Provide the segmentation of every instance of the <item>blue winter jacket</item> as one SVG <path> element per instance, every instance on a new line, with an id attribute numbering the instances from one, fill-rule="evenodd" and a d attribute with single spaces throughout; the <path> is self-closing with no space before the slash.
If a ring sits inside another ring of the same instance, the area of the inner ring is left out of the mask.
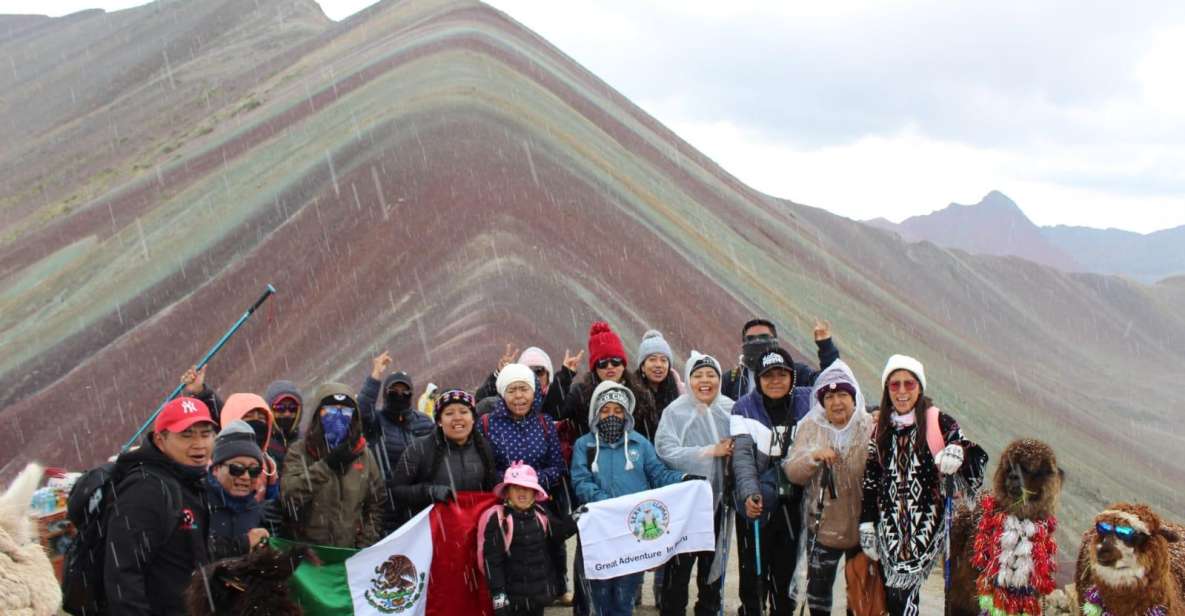
<path id="1" fill-rule="evenodd" d="M 571 466 L 571 477 L 573 490 L 579 503 L 584 504 L 665 486 L 682 481 L 684 474 L 669 468 L 659 459 L 651 442 L 638 432 L 630 430 L 628 434 L 628 454 L 633 466 L 632 470 L 626 470 L 626 450 L 624 445 L 627 439 L 623 438 L 612 444 L 601 443 L 598 457 L 595 433 L 591 432 L 579 438 L 574 444 Z M 598 471 L 594 473 L 591 468 L 594 458 L 597 462 Z"/>
<path id="2" fill-rule="evenodd" d="M 562 485 L 562 480 L 566 472 L 558 434 L 553 422 L 541 412 L 542 399 L 536 382 L 535 397 L 530 411 L 522 418 L 513 417 L 502 398 L 497 398 L 494 410 L 478 419 L 478 424 L 493 452 L 497 475 L 501 476 L 510 465 L 519 460 L 533 467 L 537 474 L 541 486 L 550 493 Z"/>

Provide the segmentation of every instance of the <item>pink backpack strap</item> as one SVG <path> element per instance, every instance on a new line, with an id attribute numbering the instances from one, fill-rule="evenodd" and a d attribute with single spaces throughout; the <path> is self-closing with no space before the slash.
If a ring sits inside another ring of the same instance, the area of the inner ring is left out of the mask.
<path id="1" fill-rule="evenodd" d="M 933 457 L 936 458 L 946 445 L 945 440 L 945 436 L 941 430 L 939 419 L 940 412 L 939 408 L 935 406 L 931 406 L 925 411 L 926 431 L 926 435 L 927 445 Z"/>
<path id="2" fill-rule="evenodd" d="M 486 510 L 480 515 L 477 528 L 477 552 L 479 569 L 483 575 L 488 575 L 485 566 L 484 550 L 486 531 L 491 518 L 496 517 L 499 528 L 503 533 L 504 548 L 508 553 L 513 535 L 513 519 L 511 518 L 509 525 L 505 524 L 505 516 L 503 505 L 499 503 Z"/>

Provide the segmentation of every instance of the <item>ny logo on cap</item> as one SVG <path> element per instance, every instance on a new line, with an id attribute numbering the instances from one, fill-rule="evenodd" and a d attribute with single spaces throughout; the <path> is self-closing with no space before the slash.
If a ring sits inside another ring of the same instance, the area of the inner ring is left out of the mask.
<path id="1" fill-rule="evenodd" d="M 774 364 L 780 364 L 784 362 L 782 356 L 776 353 L 769 353 L 763 357 L 762 362 L 763 368 Z"/>
<path id="2" fill-rule="evenodd" d="M 185 414 L 191 414 L 199 412 L 198 411 L 197 407 L 193 402 L 186 400 L 187 401 L 182 401 L 181 405 L 182 409 Z"/>

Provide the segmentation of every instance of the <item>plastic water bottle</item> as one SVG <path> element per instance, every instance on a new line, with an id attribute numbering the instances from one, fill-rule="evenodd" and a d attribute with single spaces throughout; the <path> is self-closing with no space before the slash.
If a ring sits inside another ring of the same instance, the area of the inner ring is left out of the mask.
<path id="1" fill-rule="evenodd" d="M 37 514 L 44 514 L 51 513 L 56 510 L 57 499 L 52 489 L 46 488 L 40 488 L 34 494 L 31 506 L 31 510 Z"/>

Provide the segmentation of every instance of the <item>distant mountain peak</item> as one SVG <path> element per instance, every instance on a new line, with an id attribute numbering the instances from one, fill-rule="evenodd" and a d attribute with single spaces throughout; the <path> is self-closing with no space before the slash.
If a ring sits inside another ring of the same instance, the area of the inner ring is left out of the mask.
<path id="1" fill-rule="evenodd" d="M 978 204 L 970 207 L 980 207 L 1009 210 L 1026 217 L 1023 212 L 1015 202 L 1002 193 L 996 190 L 992 190 L 983 197 Z"/>
<path id="2" fill-rule="evenodd" d="M 991 190 L 978 203 L 970 205 L 951 203 L 948 207 L 928 214 L 908 218 L 894 228 L 909 241 L 927 240 L 942 246 L 964 250 L 972 253 L 1002 256 L 1016 256 L 1066 271 L 1078 271 L 1082 269 L 1076 260 L 1046 239 L 1039 228 L 1029 219 L 1015 202 L 998 190 Z M 893 228 L 882 221 L 869 221 L 871 225 L 884 229 Z"/>

